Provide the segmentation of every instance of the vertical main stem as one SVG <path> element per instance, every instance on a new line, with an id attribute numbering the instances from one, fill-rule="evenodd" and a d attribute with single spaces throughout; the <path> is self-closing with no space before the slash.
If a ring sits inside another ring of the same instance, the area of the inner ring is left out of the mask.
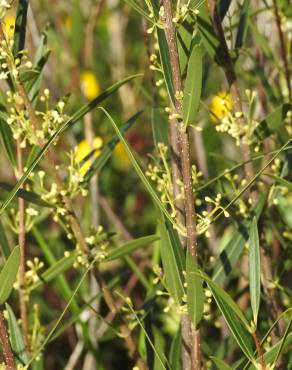
<path id="1" fill-rule="evenodd" d="M 184 191 L 184 206 L 183 210 L 186 228 L 187 229 L 186 244 L 187 250 L 196 262 L 197 260 L 197 241 L 195 221 L 195 216 L 194 199 L 192 185 L 189 141 L 188 134 L 184 127 L 183 123 L 179 121 L 170 122 L 171 126 L 171 143 L 178 151 L 178 161 L 181 167 L 176 169 L 173 175 L 178 176 L 180 170 L 183 183 Z M 176 38 L 176 30 L 173 21 L 172 8 L 172 4 L 171 0 L 163 0 L 165 19 L 165 33 L 169 51 L 172 73 L 172 77 L 175 93 L 180 93 L 183 89 L 180 70 L 178 52 Z M 199 370 L 201 366 L 200 335 L 199 330 L 194 330 L 188 317 L 184 318 L 182 323 L 183 327 L 183 341 L 183 364 L 184 370 Z M 175 104 L 175 109 L 177 113 L 182 114 L 182 106 L 180 100 L 176 99 Z M 174 184 L 178 178 L 174 176 Z M 175 168 L 175 163 L 171 168 Z"/>
<path id="2" fill-rule="evenodd" d="M 29 330 L 28 325 L 26 297 L 26 293 L 24 289 L 25 275 L 25 229 L 25 203 L 23 199 L 19 197 L 18 199 L 19 225 L 18 242 L 20 249 L 20 265 L 19 272 L 20 292 L 19 290 L 21 324 L 23 332 L 24 341 L 27 348 L 28 348 L 28 334 Z M 20 138 L 17 141 L 17 170 L 19 179 L 23 174 L 23 167 L 22 150 L 20 144 Z"/>

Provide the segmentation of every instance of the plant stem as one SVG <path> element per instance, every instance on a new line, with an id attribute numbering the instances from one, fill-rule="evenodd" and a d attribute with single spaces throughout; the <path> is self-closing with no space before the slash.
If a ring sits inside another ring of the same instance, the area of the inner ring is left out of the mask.
<path id="1" fill-rule="evenodd" d="M 26 260 L 25 243 L 26 245 L 25 236 L 25 203 L 23 199 L 19 197 L 18 200 L 19 224 L 18 242 L 20 249 L 20 260 L 19 277 L 20 289 L 19 291 L 20 305 L 21 327 L 22 325 L 23 335 L 24 341 L 27 349 L 29 348 L 28 335 L 29 330 L 28 325 L 27 309 L 26 298 L 26 294 L 24 286 L 25 278 L 25 264 Z M 20 178 L 23 174 L 23 163 L 22 152 L 20 140 L 21 139 L 17 139 L 16 145 L 17 149 L 17 177 Z"/>
<path id="2" fill-rule="evenodd" d="M 171 127 L 170 132 L 171 142 L 173 151 L 173 145 L 178 153 L 172 153 L 172 155 L 177 155 L 179 160 L 173 162 L 173 177 L 174 183 L 182 177 L 184 189 L 184 209 L 185 223 L 187 231 L 186 242 L 186 249 L 197 263 L 197 244 L 196 235 L 195 216 L 194 199 L 192 185 L 189 140 L 188 133 L 184 128 L 183 122 L 178 121 L 170 122 Z M 176 30 L 173 21 L 172 8 L 172 4 L 171 0 L 163 0 L 165 16 L 165 31 L 169 52 L 173 83 L 175 94 L 183 90 L 176 39 Z M 189 318 L 184 318 L 183 323 L 186 327 L 182 330 L 186 335 L 183 339 L 184 346 L 183 351 L 183 363 L 184 369 L 197 370 L 201 368 L 200 334 L 198 329 L 193 329 Z M 175 109 L 177 113 L 182 114 L 182 109 L 181 100 L 175 99 Z M 178 168 L 174 168 L 175 164 Z"/>
<path id="3" fill-rule="evenodd" d="M 16 366 L 15 364 L 13 355 L 9 340 L 9 338 L 5 324 L 5 323 L 2 311 L 0 309 L 0 342 L 2 346 L 3 353 L 5 360 L 7 368 L 7 370 L 16 370 Z"/>

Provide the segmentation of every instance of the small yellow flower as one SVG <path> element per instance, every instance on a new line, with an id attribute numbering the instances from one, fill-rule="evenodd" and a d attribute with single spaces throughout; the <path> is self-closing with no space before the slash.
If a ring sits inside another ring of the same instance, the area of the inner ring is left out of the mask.
<path id="1" fill-rule="evenodd" d="M 77 162 L 79 162 L 83 160 L 91 151 L 89 143 L 87 140 L 82 140 L 76 147 L 75 151 L 75 155 Z M 98 149 L 102 149 L 103 141 L 101 137 L 95 137 L 93 141 L 93 147 L 96 151 L 93 156 L 93 158 L 97 158 L 100 154 L 101 151 Z M 89 170 L 90 166 L 90 160 L 88 160 L 82 165 L 80 169 L 80 173 L 83 175 Z"/>
<path id="2" fill-rule="evenodd" d="M 212 123 L 216 125 L 220 122 L 219 121 L 230 113 L 233 107 L 233 104 L 232 99 L 229 93 L 225 91 L 221 91 L 216 95 L 214 96 L 210 103 L 210 118 Z"/>
<path id="3" fill-rule="evenodd" d="M 4 19 L 3 21 L 4 25 L 3 29 L 5 34 L 8 39 L 13 39 L 14 35 L 15 27 L 15 17 L 12 15 L 7 14 Z"/>
<path id="4" fill-rule="evenodd" d="M 100 92 L 100 87 L 99 83 L 94 74 L 90 71 L 85 71 L 81 73 L 80 79 L 81 89 L 84 96 L 89 100 L 91 100 L 98 96 Z"/>

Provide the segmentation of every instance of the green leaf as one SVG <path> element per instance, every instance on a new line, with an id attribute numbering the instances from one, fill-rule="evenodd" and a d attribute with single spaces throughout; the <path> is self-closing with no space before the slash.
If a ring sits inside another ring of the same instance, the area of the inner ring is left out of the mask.
<path id="1" fill-rule="evenodd" d="M 249 20 L 250 6 L 251 0 L 244 0 L 242 7 L 241 6 L 240 16 L 238 29 L 235 44 L 235 48 L 239 49 L 243 46 L 246 39 L 247 32 L 249 24 Z"/>
<path id="2" fill-rule="evenodd" d="M 192 257 L 188 251 L 186 254 L 186 271 L 187 293 L 187 304 L 189 316 L 195 328 L 196 328 L 200 321 L 203 315 L 204 301 L 203 281 L 196 273 L 198 272 L 198 268 L 197 264 Z"/>
<path id="3" fill-rule="evenodd" d="M 236 230 L 231 237 L 230 240 L 220 254 L 216 262 L 214 267 L 212 279 L 219 284 L 223 284 L 225 279 L 229 274 L 232 270 L 235 265 L 238 261 L 242 253 L 244 246 L 247 241 L 249 237 L 249 230 L 253 215 L 258 219 L 263 209 L 266 199 L 265 194 L 261 194 L 255 206 L 252 211 L 252 216 L 247 219 L 240 225 L 238 225 Z"/>
<path id="4" fill-rule="evenodd" d="M 172 297 L 179 306 L 182 301 L 183 293 L 184 295 L 183 278 L 182 273 L 184 269 L 183 268 L 181 254 L 181 246 L 174 242 L 174 238 L 170 235 L 172 227 L 165 222 L 162 214 L 158 221 L 159 229 L 161 238 L 160 245 L 161 257 L 166 284 L 167 289 Z"/>
<path id="5" fill-rule="evenodd" d="M 161 108 L 156 108 L 156 107 L 151 109 L 151 116 L 152 130 L 154 142 L 156 147 L 158 143 L 163 143 L 168 146 L 168 123 L 165 118 L 165 113 L 164 115 Z"/>
<path id="6" fill-rule="evenodd" d="M 280 185 L 286 188 L 291 191 L 292 191 L 292 182 L 289 181 L 281 177 L 277 176 L 273 174 L 267 173 L 263 174 L 267 176 L 268 176 L 274 179 L 276 183 L 277 182 Z"/>
<path id="7" fill-rule="evenodd" d="M 39 70 L 34 69 L 30 69 L 25 71 L 20 75 L 20 82 L 22 83 L 31 82 L 29 81 L 34 80 L 39 76 L 40 72 Z"/>
<path id="8" fill-rule="evenodd" d="M 13 167 L 16 168 L 16 164 L 15 149 L 13 135 L 10 126 L 6 123 L 6 119 L 3 119 L 0 115 L 0 134 L 6 151 L 8 158 L 10 161 Z"/>
<path id="9" fill-rule="evenodd" d="M 159 359 L 158 356 L 156 356 L 154 358 L 154 365 L 153 370 L 164 370 L 166 369 L 165 364 L 165 354 L 164 356 L 165 350 L 165 341 L 164 337 L 161 332 L 161 330 L 156 328 L 157 327 L 153 327 L 154 341 L 154 345 L 156 350 L 159 355 Z M 163 361 L 161 364 L 161 360 Z"/>
<path id="10" fill-rule="evenodd" d="M 257 325 L 257 321 L 260 302 L 261 285 L 260 281 L 261 273 L 260 250 L 258 231 L 257 224 L 257 219 L 254 217 L 252 221 L 250 229 L 249 246 L 249 278 L 250 294 L 251 304 L 253 315 L 253 320 L 256 326 Z"/>
<path id="11" fill-rule="evenodd" d="M 73 0 L 72 3 L 73 10 L 72 11 L 72 28 L 70 42 L 71 40 L 71 46 L 75 56 L 77 59 L 80 52 L 84 42 L 84 28 L 83 13 L 80 0 Z"/>
<path id="12" fill-rule="evenodd" d="M 213 356 L 210 356 L 210 358 L 214 363 L 219 370 L 232 370 L 232 368 L 221 359 Z"/>
<path id="13" fill-rule="evenodd" d="M 120 132 L 120 130 L 110 115 L 104 108 L 100 107 L 100 108 L 106 115 L 109 119 L 118 136 L 123 144 L 125 149 L 132 164 L 147 191 L 152 198 L 154 202 L 170 222 L 176 227 L 175 221 L 174 221 L 162 202 L 147 179 L 134 156 L 127 142 Z"/>
<path id="14" fill-rule="evenodd" d="M 1 281 L 0 290 L 0 305 L 6 302 L 7 298 L 8 299 L 13 288 L 13 285 L 16 280 L 20 262 L 20 250 L 19 245 L 12 250 L 12 251 L 0 273 L 0 283 Z"/>
<path id="15" fill-rule="evenodd" d="M 188 17 L 181 25 L 178 30 L 177 33 L 177 40 L 180 68 L 181 74 L 183 74 L 187 65 L 188 60 L 191 48 L 193 29 L 193 25 L 189 22 L 188 21 Z"/>
<path id="16" fill-rule="evenodd" d="M 28 362 L 28 358 L 23 340 L 21 331 L 17 323 L 17 322 L 16 318 L 12 309 L 8 303 L 5 304 L 5 305 L 7 313 L 8 313 L 8 322 L 9 334 L 12 350 L 15 357 L 22 365 L 24 365 Z"/>
<path id="17" fill-rule="evenodd" d="M 150 236 L 146 236 L 132 240 L 117 248 L 109 252 L 109 253 L 104 262 L 108 262 L 125 256 L 131 253 L 136 250 L 148 245 L 149 244 L 154 242 L 155 241 L 159 240 L 159 236 L 155 235 L 148 235 Z"/>
<path id="18" fill-rule="evenodd" d="M 169 358 L 170 368 L 173 369 L 178 370 L 182 370 L 181 358 L 182 340 L 181 332 L 181 328 L 179 327 L 176 334 L 171 343 Z"/>
<path id="19" fill-rule="evenodd" d="M 89 169 L 86 173 L 84 177 L 84 182 L 90 183 L 89 182 L 89 180 L 93 177 L 95 173 L 100 172 L 111 156 L 115 148 L 120 141 L 119 137 L 115 134 L 110 141 L 105 145 L 101 151 L 100 155 L 96 158 L 94 160 L 91 165 Z M 132 126 L 136 121 L 138 118 L 142 113 L 142 111 L 138 112 L 130 118 L 121 126 L 120 130 L 122 134 L 125 134 Z M 90 156 L 94 154 L 94 150 L 88 157 L 84 158 L 84 162 L 86 162 L 90 157 Z"/>
<path id="20" fill-rule="evenodd" d="M 187 73 L 184 89 L 183 102 L 183 121 L 185 126 L 193 124 L 195 120 L 199 106 L 202 88 L 202 62 L 203 54 L 200 45 L 196 45 L 192 50 L 188 64 Z"/>
<path id="21" fill-rule="evenodd" d="M 170 61 L 170 57 L 167 43 L 165 33 L 165 31 L 157 27 L 157 36 L 159 48 L 159 51 L 163 74 L 166 85 L 170 100 L 171 100 L 172 104 L 175 104 L 175 95 L 173 85 L 172 77 L 172 73 Z"/>
<path id="22" fill-rule="evenodd" d="M 52 207 L 52 205 L 51 205 L 45 201 L 37 194 L 30 191 L 27 191 L 23 189 L 19 189 L 16 193 L 15 195 L 25 200 L 26 201 L 42 207 Z M 0 188 L 1 188 L 9 192 L 13 190 L 14 186 L 11 185 L 3 182 L 0 182 Z"/>
<path id="23" fill-rule="evenodd" d="M 71 127 L 83 117 L 87 113 L 95 108 L 99 104 L 116 91 L 120 87 L 127 82 L 141 75 L 133 75 L 126 78 L 113 85 L 106 90 L 97 97 L 80 109 L 70 118 L 59 127 L 44 146 L 39 151 L 29 167 L 25 172 L 11 191 L 5 201 L 2 205 L 0 209 L 0 214 L 2 214 L 5 209 L 10 203 L 16 194 L 18 190 L 22 185 L 29 175 L 33 170 L 55 140 L 59 135 L 67 129 Z"/>
<path id="24" fill-rule="evenodd" d="M 20 51 L 24 49 L 26 33 L 27 14 L 28 6 L 28 0 L 19 0 L 18 5 L 15 24 L 14 38 L 13 53 L 14 57 L 18 57 L 17 56 Z"/>
<path id="25" fill-rule="evenodd" d="M 263 139 L 269 136 L 274 133 L 282 126 L 283 126 L 283 122 L 287 116 L 287 113 L 292 110 L 292 105 L 287 103 L 285 103 L 278 107 L 271 113 L 262 121 L 260 123 L 255 131 L 255 136 L 259 138 L 259 139 Z"/>
<path id="26" fill-rule="evenodd" d="M 217 284 L 213 281 L 204 273 L 200 272 L 201 273 L 195 273 L 206 281 L 219 308 L 225 319 L 228 326 L 241 349 L 248 359 L 254 361 L 254 353 L 253 342 L 250 333 L 250 327 L 247 320 L 242 312 L 230 295 L 225 291 Z"/>
<path id="27" fill-rule="evenodd" d="M 10 248 L 6 235 L 5 230 L 2 223 L 1 218 L 0 221 L 0 245 L 2 253 L 6 260 L 9 257 L 10 253 Z"/>

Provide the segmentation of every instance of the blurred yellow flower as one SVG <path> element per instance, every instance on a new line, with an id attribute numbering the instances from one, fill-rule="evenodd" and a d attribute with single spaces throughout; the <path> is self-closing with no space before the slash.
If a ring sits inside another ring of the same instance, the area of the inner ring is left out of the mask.
<path id="1" fill-rule="evenodd" d="M 233 104 L 232 99 L 229 93 L 225 91 L 221 91 L 216 95 L 214 96 L 210 103 L 210 116 L 211 122 L 215 125 L 219 123 L 219 121 L 230 113 L 233 107 Z"/>
<path id="2" fill-rule="evenodd" d="M 77 161 L 78 162 L 82 161 L 91 151 L 89 143 L 87 140 L 83 140 L 76 146 L 75 151 L 75 157 Z M 101 137 L 95 137 L 93 141 L 93 149 L 95 149 L 96 150 L 94 154 L 91 158 L 96 158 L 99 156 L 101 151 L 98 149 L 102 149 L 103 141 Z M 80 173 L 83 175 L 89 170 L 90 166 L 90 160 L 88 160 L 82 165 L 80 169 Z"/>
<path id="3" fill-rule="evenodd" d="M 3 21 L 4 25 L 3 29 L 5 34 L 8 39 L 13 39 L 14 35 L 15 27 L 15 16 L 7 14 L 4 19 Z"/>
<path id="4" fill-rule="evenodd" d="M 90 71 L 85 71 L 81 73 L 80 79 L 81 89 L 84 96 L 89 100 L 91 100 L 98 96 L 100 92 L 100 87 L 99 83 L 94 74 Z"/>
<path id="5" fill-rule="evenodd" d="M 118 163 L 120 168 L 121 167 L 123 169 L 127 169 L 130 167 L 131 163 L 129 159 L 128 155 L 122 143 L 120 141 L 116 146 L 113 153 L 114 158 Z"/>
<path id="6" fill-rule="evenodd" d="M 62 22 L 63 20 L 63 24 L 66 30 L 69 32 L 72 30 L 72 18 L 71 16 L 67 14 L 63 19 Z"/>

